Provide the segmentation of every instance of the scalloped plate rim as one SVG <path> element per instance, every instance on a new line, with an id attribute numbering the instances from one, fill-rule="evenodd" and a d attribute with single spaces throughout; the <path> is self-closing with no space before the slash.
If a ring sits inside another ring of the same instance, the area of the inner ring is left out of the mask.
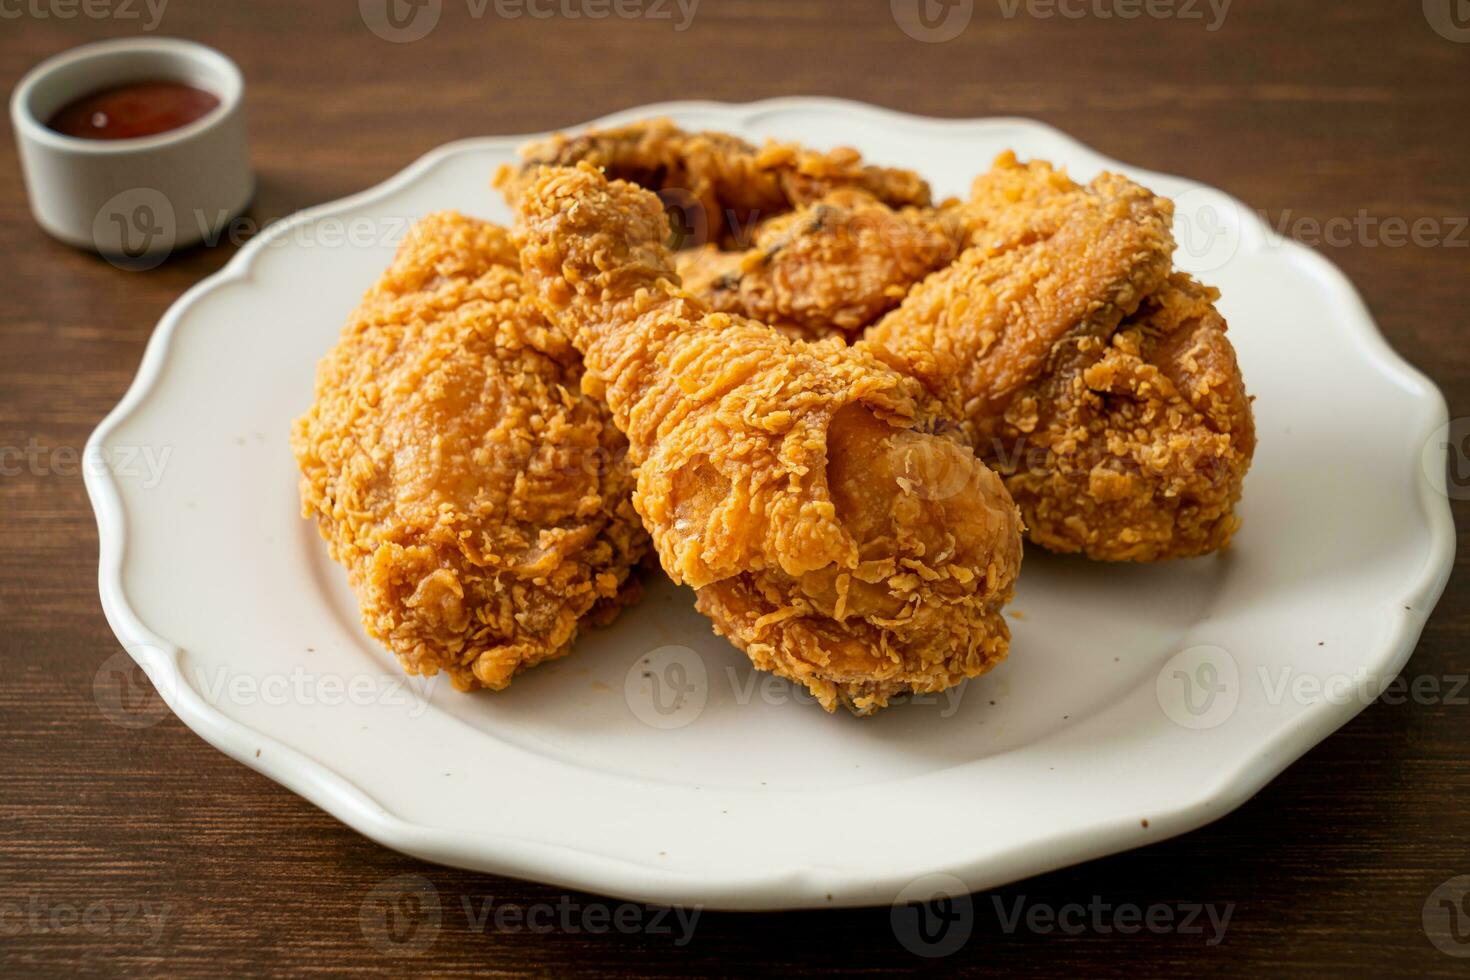
<path id="1" fill-rule="evenodd" d="M 99 592 L 106 619 L 121 643 L 155 681 L 168 706 L 195 733 L 228 756 L 264 774 L 379 844 L 429 861 L 660 904 L 682 903 L 743 910 L 871 905 L 884 884 L 846 870 L 813 864 L 780 873 L 725 877 L 712 881 L 647 863 L 504 834 L 449 831 L 403 820 L 326 764 L 230 718 L 203 700 L 181 676 L 178 646 L 148 629 L 129 604 L 121 573 L 127 545 L 121 495 L 109 469 L 84 466 L 84 481 L 97 516 L 99 543 Z M 1245 764 L 1220 774 L 1211 790 L 1150 817 L 1155 833 L 1140 841 L 1130 820 L 1051 835 L 1041 848 L 1033 841 L 958 860 L 947 870 L 974 892 L 1185 833 L 1231 812 L 1362 709 L 1363 704 L 1323 701 L 1311 705 Z M 545 133 L 464 138 L 435 148 L 373 188 L 301 211 L 272 225 L 243 246 L 220 270 L 191 287 L 163 314 L 147 345 L 137 375 L 118 405 L 104 417 L 87 441 L 86 454 L 95 453 L 144 400 L 162 373 L 174 332 L 195 303 L 224 285 L 253 279 L 255 258 L 276 239 L 302 224 L 381 199 L 410 184 L 443 160 L 466 151 L 517 144 Z M 749 115 L 778 110 L 813 110 L 863 114 L 929 130 L 1015 127 L 1041 131 L 1109 167 L 1126 167 L 1047 123 L 1021 117 L 949 118 L 926 117 L 845 99 L 797 96 L 742 103 L 679 100 L 625 109 L 567 130 L 618 123 L 641 117 L 703 111 Z M 1456 538 L 1450 507 L 1421 474 L 1416 478 L 1420 508 L 1428 522 L 1431 548 L 1420 577 L 1392 603 L 1395 629 L 1382 657 L 1384 685 L 1395 676 L 1414 650 L 1427 618 L 1444 589 L 1453 564 Z M 1375 367 L 1392 372 L 1421 405 L 1424 437 L 1449 421 L 1447 404 L 1436 384 L 1391 348 L 1353 284 L 1329 259 L 1299 243 L 1287 239 L 1278 245 L 1309 265 L 1354 311 L 1352 340 L 1365 343 Z M 1272 233 L 1255 212 L 1226 192 L 1207 188 L 1227 198 L 1263 241 Z M 1196 181 L 1128 166 L 1133 172 L 1208 188 Z"/>

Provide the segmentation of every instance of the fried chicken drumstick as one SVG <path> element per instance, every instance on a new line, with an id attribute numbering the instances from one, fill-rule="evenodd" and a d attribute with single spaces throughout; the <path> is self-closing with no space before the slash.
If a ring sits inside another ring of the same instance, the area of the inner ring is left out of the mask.
<path id="1" fill-rule="evenodd" d="M 410 232 L 389 269 L 366 297 L 318 368 L 315 405 L 294 424 L 292 446 L 302 470 L 303 513 L 315 518 L 334 558 L 347 568 L 368 632 L 392 650 L 409 673 L 431 675 L 445 670 L 457 688 L 504 688 L 519 670 L 566 653 L 582 625 L 610 618 L 633 590 L 630 572 L 646 551 L 647 539 L 630 501 L 633 484 L 624 441 L 601 402 L 580 393 L 581 360 L 563 333 L 541 315 L 523 288 L 519 258 L 506 230 L 449 212 L 422 219 Z"/>
<path id="2" fill-rule="evenodd" d="M 922 385 L 884 366 L 866 352 L 834 342 L 798 344 L 761 322 L 712 311 L 679 286 L 666 244 L 668 225 L 657 197 L 584 164 L 576 168 L 548 168 L 531 175 L 519 200 L 516 228 L 525 276 L 547 313 L 571 335 L 628 441 L 638 480 L 634 499 L 667 574 L 698 589 L 698 607 L 758 666 L 804 684 L 830 712 L 840 703 L 864 715 L 903 691 L 939 691 L 992 668 L 1006 653 L 1009 635 L 999 609 L 1010 597 L 1020 561 L 1020 519 L 999 478 L 978 460 Z"/>
<path id="3" fill-rule="evenodd" d="M 1147 561 L 1200 555 L 1224 547 L 1239 524 L 1234 511 L 1256 442 L 1250 404 L 1211 289 L 1172 271 L 1171 203 L 1120 176 L 1105 174 L 1084 188 L 1041 161 L 1023 165 L 1007 154 L 975 182 L 971 200 L 958 209 L 972 244 L 957 260 L 913 289 L 901 305 L 867 332 L 867 340 L 886 362 L 919 379 L 963 417 L 977 453 L 999 469 L 1024 515 L 1031 540 L 1053 551 L 1082 553 L 1093 559 Z"/>

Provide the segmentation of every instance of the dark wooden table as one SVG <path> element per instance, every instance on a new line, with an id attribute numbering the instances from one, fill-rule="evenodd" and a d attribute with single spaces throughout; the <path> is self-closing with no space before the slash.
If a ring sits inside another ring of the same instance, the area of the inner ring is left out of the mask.
<path id="1" fill-rule="evenodd" d="M 781 970 L 795 973 L 947 970 L 1152 976 L 1242 973 L 1466 975 L 1470 964 L 1432 946 L 1420 924 L 1425 901 L 1441 882 L 1470 871 L 1470 707 L 1455 681 L 1470 672 L 1470 577 L 1455 575 L 1406 672 L 1441 684 L 1431 703 L 1374 704 L 1236 813 L 1180 839 L 1013 885 L 997 894 L 1006 907 L 1102 903 L 1185 912 L 1192 902 L 1233 908 L 1224 942 L 1180 928 L 1129 934 L 1002 929 L 991 896 L 977 896 L 975 932 L 961 951 L 937 961 L 917 958 L 896 941 L 888 909 L 776 915 L 703 914 L 688 945 L 666 935 L 476 930 L 461 902 L 589 907 L 616 903 L 532 884 L 425 865 L 380 848 L 202 742 L 172 717 L 136 731 L 110 725 L 93 698 L 93 675 L 118 648 L 95 597 L 96 534 L 73 454 L 130 382 L 153 324 L 177 295 L 226 261 L 230 247 L 188 252 L 147 273 L 129 273 L 47 239 L 27 212 L 12 141 L 0 151 L 0 444 L 40 463 L 9 467 L 0 487 L 0 975 L 398 971 L 653 975 Z M 1222 186 L 1300 235 L 1333 219 L 1434 219 L 1441 242 L 1395 246 L 1359 230 L 1320 245 L 1355 280 L 1393 345 L 1443 386 L 1455 416 L 1470 415 L 1470 235 L 1470 34 L 1443 3 L 1239 1 L 1219 20 L 1206 1 L 1178 0 L 1174 16 L 1102 17 L 1129 4 L 1075 0 L 1048 18 L 1049 3 L 974 0 L 971 23 L 947 43 L 919 42 L 901 30 L 888 2 L 702 0 L 687 31 L 671 19 L 500 18 L 495 5 L 444 0 L 439 26 L 416 43 L 388 43 L 367 29 L 357 2 L 172 2 L 153 33 L 193 38 L 229 52 L 246 72 L 260 223 L 364 188 L 394 173 L 422 152 L 458 137 L 563 127 L 622 107 L 675 98 L 746 100 L 786 94 L 833 94 L 939 116 L 1029 115 L 1049 121 L 1114 157 Z M 83 8 L 67 0 L 28 0 L 0 5 L 0 74 L 8 90 L 35 61 L 84 41 L 141 34 L 154 17 L 140 0 Z M 372 888 L 403 873 L 424 875 L 442 896 L 442 929 L 416 960 L 384 958 L 358 916 Z"/>

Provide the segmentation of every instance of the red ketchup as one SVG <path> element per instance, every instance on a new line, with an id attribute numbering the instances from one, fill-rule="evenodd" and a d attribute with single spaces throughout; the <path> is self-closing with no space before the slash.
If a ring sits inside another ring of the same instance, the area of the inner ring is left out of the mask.
<path id="1" fill-rule="evenodd" d="M 143 81 L 100 90 L 69 103 L 56 112 L 47 122 L 48 128 L 64 135 L 94 140 L 118 140 L 151 136 L 180 128 L 201 118 L 219 105 L 219 99 L 211 93 L 182 83 L 169 81 Z"/>

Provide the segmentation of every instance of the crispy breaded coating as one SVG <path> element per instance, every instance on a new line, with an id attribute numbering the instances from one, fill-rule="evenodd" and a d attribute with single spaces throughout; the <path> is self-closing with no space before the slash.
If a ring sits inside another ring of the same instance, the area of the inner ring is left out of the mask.
<path id="1" fill-rule="evenodd" d="M 834 342 L 798 344 L 758 321 L 710 310 L 678 285 L 665 241 L 669 226 L 656 196 L 585 166 L 542 170 L 529 183 L 519 203 L 516 230 L 525 274 L 547 312 L 571 334 L 604 392 L 637 466 L 635 501 L 666 572 L 697 589 L 699 608 L 758 666 L 804 684 L 830 712 L 839 703 L 862 715 L 902 691 L 938 691 L 991 668 L 1007 653 L 1008 632 L 999 610 L 1010 597 L 1020 561 L 1020 519 L 999 478 L 979 461 L 925 388 L 863 352 Z"/>
<path id="2" fill-rule="evenodd" d="M 1250 404 L 1223 321 L 1213 304 L 1219 293 L 1177 273 L 1107 340 L 1086 336 L 1056 369 L 1016 399 L 993 437 L 1004 449 L 994 459 L 1027 518 L 1031 540 L 1055 551 L 1075 551 L 1107 559 L 1146 561 L 1203 554 L 1225 546 L 1240 523 L 1233 512 L 1256 444 Z"/>
<path id="3" fill-rule="evenodd" d="M 1023 165 L 1007 153 L 979 180 L 961 211 L 972 244 L 954 264 L 930 276 L 866 335 L 881 358 L 921 379 L 963 415 L 977 453 L 1001 470 L 1026 519 L 1031 540 L 1054 551 L 1083 553 L 1094 559 L 1147 561 L 1199 555 L 1225 546 L 1238 524 L 1233 512 L 1255 444 L 1250 408 L 1223 322 L 1212 305 L 1217 294 L 1184 277 L 1172 276 L 1171 203 L 1119 176 L 1106 173 L 1084 188 L 1041 161 Z"/>
<path id="4" fill-rule="evenodd" d="M 856 151 L 847 147 L 821 153 L 792 144 L 769 142 L 760 148 L 734 136 L 717 132 L 686 133 L 665 117 L 572 136 L 560 134 L 522 148 L 524 163 L 520 168 L 502 167 L 494 181 L 513 206 L 538 166 L 570 166 L 583 161 L 603 169 L 611 178 L 626 180 L 660 193 L 666 205 L 679 213 L 674 249 L 727 241 L 747 244 L 753 223 L 815 201 L 838 189 L 855 189 L 893 207 L 930 204 L 929 185 L 912 171 L 866 165 Z"/>
<path id="5" fill-rule="evenodd" d="M 760 223 L 749 249 L 725 252 L 711 245 L 676 253 L 676 266 L 686 289 L 700 297 L 713 310 L 740 314 L 776 326 L 795 338 L 808 339 L 855 334 L 898 304 L 913 285 L 956 256 L 966 230 L 953 213 L 919 208 L 894 209 L 860 191 L 839 190 L 810 205 Z"/>
<path id="6" fill-rule="evenodd" d="M 507 230 L 453 213 L 438 213 L 416 223 L 380 281 L 370 290 L 317 370 L 315 404 L 293 426 L 292 445 L 302 471 L 303 513 L 315 518 L 334 558 L 346 567 L 368 632 L 387 646 L 413 675 L 447 672 L 456 687 L 504 689 L 519 670 L 567 653 L 582 624 L 611 617 L 636 587 L 629 573 L 647 549 L 647 539 L 631 503 L 632 479 L 624 441 L 601 402 L 580 393 L 581 359 L 564 334 L 541 315 L 524 291 L 519 260 Z"/>
<path id="7" fill-rule="evenodd" d="M 1033 199 L 1006 200 L 996 207 L 965 209 L 973 244 L 951 265 L 931 275 L 868 333 L 868 341 L 933 390 L 955 400 L 980 441 L 991 436 L 1018 392 L 1046 372 L 1060 344 L 1085 336 L 1107 337 L 1169 274 L 1173 242 L 1169 229 L 1172 205 L 1124 179 L 1106 174 L 1092 186 Z M 1040 180 L 1065 180 L 1064 176 L 1037 168 Z"/>

